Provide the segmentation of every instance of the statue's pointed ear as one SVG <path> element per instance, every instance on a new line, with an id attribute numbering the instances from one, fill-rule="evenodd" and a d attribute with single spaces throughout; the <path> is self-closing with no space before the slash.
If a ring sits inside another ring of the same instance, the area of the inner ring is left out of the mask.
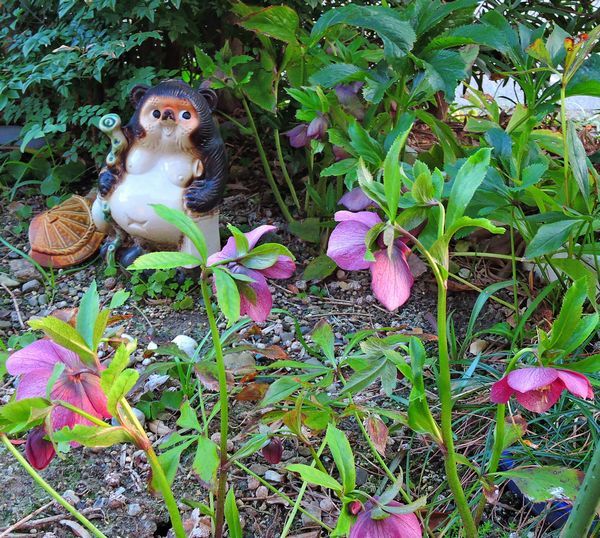
<path id="1" fill-rule="evenodd" d="M 150 87 L 142 84 L 138 84 L 133 87 L 130 92 L 130 100 L 133 106 L 137 108 L 140 102 L 144 96 L 147 91 Z"/>
<path id="2" fill-rule="evenodd" d="M 218 97 L 215 91 L 209 88 L 201 88 L 197 91 L 203 96 L 207 103 L 212 113 L 216 109 L 218 101 Z"/>

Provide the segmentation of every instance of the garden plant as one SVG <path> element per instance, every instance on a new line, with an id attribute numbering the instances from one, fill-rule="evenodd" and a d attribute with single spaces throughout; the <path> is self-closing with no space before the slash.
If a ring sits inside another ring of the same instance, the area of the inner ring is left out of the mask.
<path id="1" fill-rule="evenodd" d="M 547 536 L 581 538 L 600 533 L 600 451 L 597 396 L 600 379 L 600 120 L 600 22 L 592 2 L 506 2 L 500 1 L 262 2 L 177 0 L 8 2 L 0 13 L 0 195 L 3 203 L 0 274 L 0 452 L 7 500 L 0 503 L 0 537 L 44 528 L 48 536 L 303 537 L 397 538 Z M 202 231 L 186 212 L 153 203 L 155 215 L 180 231 L 196 253 L 159 250 L 142 254 L 126 267 L 101 255 L 82 266 L 58 270 L 42 266 L 26 252 L 30 216 L 94 187 L 108 145 L 97 129 L 100 118 L 113 109 L 128 110 L 127 96 L 137 84 L 179 78 L 194 88 L 215 90 L 220 100 L 214 113 L 226 145 L 231 179 L 221 209 L 221 250 L 211 254 Z M 514 103 L 489 95 L 487 83 L 514 88 Z M 597 108 L 575 114 L 579 101 Z M 125 468 L 134 478 L 135 490 L 124 482 Z M 33 504 L 16 501 L 15 490 Z"/>

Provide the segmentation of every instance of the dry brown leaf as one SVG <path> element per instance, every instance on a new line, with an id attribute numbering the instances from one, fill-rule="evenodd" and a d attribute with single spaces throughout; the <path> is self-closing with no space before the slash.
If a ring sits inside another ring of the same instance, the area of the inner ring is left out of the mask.
<path id="1" fill-rule="evenodd" d="M 239 401 L 258 401 L 262 399 L 267 390 L 269 385 L 264 383 L 260 383 L 252 382 L 244 387 L 236 396 L 235 399 Z"/>
<path id="2" fill-rule="evenodd" d="M 365 426 L 370 438 L 378 452 L 384 457 L 388 438 L 388 428 L 378 416 L 374 415 L 369 415 L 365 421 Z"/>

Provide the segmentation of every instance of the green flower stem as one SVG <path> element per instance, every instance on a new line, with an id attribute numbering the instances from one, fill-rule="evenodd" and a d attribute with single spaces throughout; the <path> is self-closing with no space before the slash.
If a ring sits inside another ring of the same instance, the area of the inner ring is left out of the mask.
<path id="1" fill-rule="evenodd" d="M 237 460 L 234 460 L 233 463 L 242 470 L 257 480 L 269 490 L 284 500 L 292 506 L 296 503 L 289 497 L 280 491 L 254 472 Z M 297 510 L 315 522 L 328 532 L 330 533 L 334 530 L 328 526 L 315 516 L 298 505 Z"/>
<path id="2" fill-rule="evenodd" d="M 301 211 L 301 206 L 293 183 L 286 166 L 281 146 L 280 134 L 279 129 L 274 129 L 274 136 L 277 154 L 281 169 L 293 200 L 299 212 Z"/>
<path id="3" fill-rule="evenodd" d="M 220 414 L 220 464 L 218 480 L 215 520 L 215 537 L 220 538 L 223 536 L 224 519 L 224 507 L 226 495 L 228 458 L 227 453 L 228 427 L 228 391 L 226 371 L 219 332 L 213 311 L 209 287 L 206 280 L 205 275 L 202 275 L 200 283 L 205 307 L 215 351 L 219 388 Z"/>
<path id="4" fill-rule="evenodd" d="M 466 538 L 476 538 L 478 534 L 474 519 L 458 474 L 452 427 L 452 417 L 453 403 L 451 382 L 450 361 L 447 334 L 447 279 L 448 271 L 446 267 L 440 266 L 419 240 L 403 228 L 396 226 L 398 231 L 411 239 L 427 260 L 436 279 L 438 291 L 437 298 L 438 352 L 439 364 L 439 372 L 437 377 L 438 395 L 441 405 L 441 428 L 443 441 L 445 470 L 448 483 L 453 495 L 455 505 L 460 515 Z M 448 253 L 447 249 L 444 255 L 447 260 Z"/>
<path id="5" fill-rule="evenodd" d="M 495 419 L 495 427 L 494 440 L 490 457 L 487 468 L 487 474 L 491 474 L 496 472 L 504 448 L 505 428 L 505 418 L 506 404 L 498 404 Z M 534 352 L 533 348 L 524 348 L 516 353 L 509 363 L 504 373 L 503 378 L 514 369 L 519 358 L 528 353 Z M 482 495 L 476 510 L 475 521 L 479 524 L 486 504 L 486 498 Z"/>
<path id="6" fill-rule="evenodd" d="M 50 496 L 93 534 L 96 538 L 108 538 L 103 533 L 75 508 L 70 504 L 55 490 L 47 483 L 12 444 L 3 432 L 0 436 L 2 442 L 38 485 L 47 492 Z"/>
<path id="7" fill-rule="evenodd" d="M 529 260 L 521 257 L 514 257 L 510 255 L 499 254 L 495 253 L 479 252 L 455 252 L 457 251 L 449 253 L 451 257 L 468 257 L 487 258 L 502 259 L 509 260 L 513 260 L 517 262 L 524 262 Z"/>
<path id="8" fill-rule="evenodd" d="M 276 199 L 278 205 L 283 215 L 288 222 L 294 222 L 294 219 L 289 211 L 289 210 L 282 197 L 276 182 L 274 178 L 259 134 L 251 111 L 246 98 L 242 96 L 242 103 L 251 129 L 256 143 L 264 170 L 266 178 Z"/>
<path id="9" fill-rule="evenodd" d="M 280 538 L 286 538 L 290 530 L 297 513 L 300 510 L 302 510 L 300 504 L 308 485 L 308 482 L 304 481 L 303 482 L 297 496 L 291 511 L 286 520 L 286 522 L 282 531 Z M 316 454 L 317 456 L 317 460 L 313 459 L 311 463 L 311 467 L 314 467 L 319 458 L 327 444 L 324 438 L 318 451 Z"/>
<path id="10" fill-rule="evenodd" d="M 162 494 L 169 514 L 174 533 L 177 538 L 186 538 L 186 534 L 176 500 L 174 496 L 167 478 L 155 452 L 149 440 L 146 445 L 142 447 L 146 454 L 152 470 L 152 476 L 156 485 Z M 128 403 L 124 397 L 118 402 L 126 415 L 129 422 L 140 433 L 138 434 L 147 440 L 147 434 Z"/>
<path id="11" fill-rule="evenodd" d="M 107 428 L 110 426 L 107 423 L 77 407 L 65 401 L 61 400 L 53 400 L 52 403 L 59 406 L 69 410 L 85 418 L 94 424 L 100 427 Z"/>
<path id="12" fill-rule="evenodd" d="M 569 156 L 567 138 L 567 130 L 568 128 L 566 116 L 566 83 L 563 77 L 563 81 L 561 85 L 560 100 L 560 108 L 561 126 L 563 146 L 564 185 L 565 195 L 565 205 L 570 206 L 570 187 L 568 179 L 569 177 Z"/>
<path id="13" fill-rule="evenodd" d="M 599 505 L 600 493 L 600 443 L 597 442 L 593 457 L 588 468 L 583 482 L 578 492 L 576 500 L 571 513 L 566 523 L 560 536 L 563 538 L 582 537 L 587 536 Z"/>

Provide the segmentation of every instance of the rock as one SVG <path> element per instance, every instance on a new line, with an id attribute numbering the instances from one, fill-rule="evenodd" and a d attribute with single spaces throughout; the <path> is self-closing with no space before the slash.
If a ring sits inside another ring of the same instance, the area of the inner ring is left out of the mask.
<path id="1" fill-rule="evenodd" d="M 264 475 L 268 469 L 268 467 L 266 466 L 261 464 L 255 463 L 256 464 L 252 464 L 249 468 L 252 472 L 260 476 L 260 475 Z"/>
<path id="2" fill-rule="evenodd" d="M 72 505 L 76 505 L 80 502 L 80 498 L 76 495 L 74 491 L 69 489 L 65 491 L 62 495 L 63 498 Z"/>
<path id="3" fill-rule="evenodd" d="M 226 369 L 237 375 L 243 375 L 253 373 L 256 369 L 256 364 L 253 353 L 247 351 L 237 352 L 229 353 L 224 356 L 224 362 Z"/>
<path id="4" fill-rule="evenodd" d="M 335 509 L 335 505 L 332 500 L 328 497 L 325 497 L 320 501 L 319 506 L 322 511 L 326 512 L 330 512 L 334 510 Z"/>
<path id="5" fill-rule="evenodd" d="M 249 490 L 255 490 L 260 486 L 260 482 L 255 478 L 253 477 L 249 477 L 248 479 L 247 486 Z"/>
<path id="6" fill-rule="evenodd" d="M 48 298 L 46 294 L 40 294 L 37 299 L 38 304 L 41 306 L 47 305 L 48 303 Z"/>
<path id="7" fill-rule="evenodd" d="M 180 334 L 175 337 L 172 341 L 179 349 L 191 358 L 193 357 L 198 346 L 198 342 L 194 339 L 186 335 Z"/>
<path id="8" fill-rule="evenodd" d="M 32 307 L 38 306 L 37 300 L 37 296 L 32 296 L 27 299 L 27 301 L 26 301 L 29 306 Z"/>
<path id="9" fill-rule="evenodd" d="M 317 520 L 321 520 L 321 510 L 318 504 L 312 502 L 305 505 L 304 508 L 307 512 L 314 516 Z M 305 526 L 315 526 L 316 522 L 304 513 L 302 515 L 302 524 Z"/>
<path id="10" fill-rule="evenodd" d="M 20 282 L 26 282 L 30 280 L 34 279 L 38 277 L 38 271 L 31 263 L 26 260 L 22 258 L 18 258 L 10 261 L 9 264 L 10 273 L 12 277 Z"/>
<path id="11" fill-rule="evenodd" d="M 4 320 L 0 320 L 0 329 L 6 329 L 12 327 L 12 325 L 11 321 Z"/>
<path id="12" fill-rule="evenodd" d="M 133 517 L 139 515 L 142 511 L 140 504 L 136 503 L 132 503 L 128 505 L 127 509 L 127 513 L 128 515 Z"/>
<path id="13" fill-rule="evenodd" d="M 40 286 L 40 282 L 36 279 L 32 279 L 23 284 L 21 290 L 22 288 L 23 293 L 27 293 L 31 291 L 37 290 Z"/>
<path id="14" fill-rule="evenodd" d="M 338 269 L 336 272 L 336 278 L 340 281 L 344 281 L 347 279 L 347 275 L 345 271 L 341 269 Z"/>
<path id="15" fill-rule="evenodd" d="M 111 487 L 115 488 L 119 486 L 121 481 L 121 476 L 119 473 L 115 472 L 111 472 L 106 475 L 105 480 L 106 484 L 110 486 Z"/>
<path id="16" fill-rule="evenodd" d="M 142 360 L 142 364 L 143 366 L 147 366 L 151 364 L 152 362 L 153 361 L 149 358 L 146 358 Z"/>
<path id="17" fill-rule="evenodd" d="M 368 479 L 368 475 L 367 471 L 360 467 L 357 467 L 356 472 L 356 485 L 360 486 L 365 484 L 366 483 Z"/>
<path id="18" fill-rule="evenodd" d="M 459 269 L 458 274 L 461 277 L 465 279 L 469 278 L 471 276 L 471 272 L 468 268 L 464 267 L 463 267 Z"/>
<path id="19" fill-rule="evenodd" d="M 283 476 L 277 472 L 273 470 L 267 470 L 264 475 L 265 480 L 275 483 L 281 483 L 283 480 Z"/>
<path id="20" fill-rule="evenodd" d="M 304 280 L 299 280 L 295 282 L 295 285 L 298 290 L 303 291 L 307 289 L 307 282 Z"/>
<path id="21" fill-rule="evenodd" d="M 0 273 L 0 284 L 9 288 L 17 287 L 20 283 L 18 281 L 11 278 L 6 274 L 4 273 Z"/>
<path id="22" fill-rule="evenodd" d="M 116 278 L 112 277 L 108 277 L 104 282 L 104 288 L 107 290 L 113 290 L 116 285 Z"/>
<path id="23" fill-rule="evenodd" d="M 268 496 L 268 489 L 266 486 L 262 485 L 256 489 L 255 496 L 258 499 L 266 499 Z"/>
<path id="24" fill-rule="evenodd" d="M 154 351 L 159 348 L 155 341 L 150 341 L 148 344 L 146 349 L 149 351 Z"/>

